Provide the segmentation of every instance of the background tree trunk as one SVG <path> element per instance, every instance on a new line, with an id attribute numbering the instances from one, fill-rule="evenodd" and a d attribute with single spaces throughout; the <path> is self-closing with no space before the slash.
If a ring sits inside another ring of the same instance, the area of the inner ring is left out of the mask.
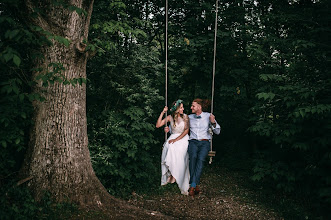
<path id="1" fill-rule="evenodd" d="M 96 176 L 92 167 L 88 146 L 86 111 L 86 84 L 68 85 L 57 82 L 44 87 L 40 81 L 34 88 L 34 92 L 41 94 L 47 99 L 43 102 L 38 101 L 34 102 L 34 125 L 31 132 L 29 148 L 26 155 L 21 172 L 22 176 L 32 178 L 28 183 L 37 198 L 41 198 L 46 190 L 58 201 L 68 200 L 83 205 L 101 205 L 109 195 Z M 53 63 L 63 64 L 64 69 L 61 73 L 68 80 L 76 78 L 86 78 L 87 53 L 78 50 L 77 47 L 82 39 L 87 39 L 89 23 L 93 5 L 93 0 L 76 0 L 68 3 L 88 11 L 86 15 L 80 15 L 73 11 L 66 9 L 63 5 L 59 6 L 52 5 L 47 1 L 26 1 L 26 5 L 30 13 L 33 8 L 41 8 L 46 13 L 33 20 L 35 25 L 39 26 L 55 35 L 67 38 L 71 42 L 69 46 L 54 41 L 52 46 L 42 48 L 43 60 L 36 64 L 36 68 L 43 68 L 43 73 L 47 70 L 52 73 L 56 68 L 48 66 Z M 41 73 L 35 72 L 33 77 Z"/>

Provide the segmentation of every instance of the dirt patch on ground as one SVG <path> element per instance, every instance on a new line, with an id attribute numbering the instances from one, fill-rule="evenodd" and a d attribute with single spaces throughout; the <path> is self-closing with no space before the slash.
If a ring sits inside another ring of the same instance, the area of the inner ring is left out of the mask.
<path id="1" fill-rule="evenodd" d="M 71 215 L 71 219 L 145 219 L 143 220 L 152 219 L 209 219 L 215 220 L 244 219 L 274 220 L 289 219 L 316 219 L 308 212 L 305 206 L 302 206 L 302 201 L 285 195 L 266 184 L 252 182 L 250 179 L 250 169 L 233 171 L 222 166 L 222 165 L 213 164 L 206 167 L 202 176 L 201 183 L 202 194 L 195 197 L 185 196 L 181 194 L 176 183 L 160 187 L 155 190 L 155 187 L 151 187 L 151 192 L 144 194 L 140 194 L 133 192 L 131 197 L 127 200 L 118 199 L 113 197 L 112 201 L 105 205 L 103 210 L 80 210 L 78 215 Z"/>
<path id="2" fill-rule="evenodd" d="M 241 187 L 240 181 L 245 181 L 244 179 L 240 179 L 233 173 L 225 169 L 216 166 L 206 171 L 203 175 L 201 182 L 201 186 L 202 194 L 193 198 L 188 196 L 181 195 L 177 186 L 178 185 L 173 184 L 165 186 L 163 193 L 156 195 L 143 195 L 133 194 L 133 198 L 128 201 L 128 203 L 143 210 L 150 210 L 148 212 L 150 216 L 155 216 L 155 218 L 174 219 L 254 219 L 284 219 L 273 210 L 266 207 L 257 200 L 259 199 L 252 199 L 255 192 Z M 135 219 L 142 219 L 147 218 L 136 214 Z"/>

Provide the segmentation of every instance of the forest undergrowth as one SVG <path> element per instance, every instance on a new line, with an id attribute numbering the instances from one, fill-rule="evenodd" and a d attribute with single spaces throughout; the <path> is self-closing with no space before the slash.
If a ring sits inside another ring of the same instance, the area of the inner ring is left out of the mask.
<path id="1" fill-rule="evenodd" d="M 157 192 L 142 195 L 134 194 L 128 203 L 144 209 L 151 210 L 151 214 L 161 213 L 176 219 L 320 219 L 311 213 L 309 205 L 304 200 L 273 190 L 271 186 L 252 181 L 250 177 L 251 173 L 248 169 L 231 169 L 220 162 L 206 166 L 201 182 L 202 194 L 193 198 L 188 196 L 181 195 L 176 184 L 170 184 L 160 187 Z"/>

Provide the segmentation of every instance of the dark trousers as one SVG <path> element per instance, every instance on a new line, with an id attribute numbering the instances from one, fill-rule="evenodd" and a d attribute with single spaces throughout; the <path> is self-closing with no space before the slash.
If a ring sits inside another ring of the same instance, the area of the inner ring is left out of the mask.
<path id="1" fill-rule="evenodd" d="M 189 183 L 196 183 L 196 185 L 200 185 L 200 177 L 202 173 L 203 165 L 206 158 L 210 149 L 210 143 L 211 142 L 207 141 L 189 140 L 188 152 L 189 156 L 189 163 L 190 179 Z"/>

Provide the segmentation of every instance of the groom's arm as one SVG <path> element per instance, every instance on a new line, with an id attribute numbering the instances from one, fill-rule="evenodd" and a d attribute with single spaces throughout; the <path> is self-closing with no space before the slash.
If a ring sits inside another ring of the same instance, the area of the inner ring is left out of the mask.
<path id="1" fill-rule="evenodd" d="M 219 124 L 217 122 L 214 115 L 212 114 L 210 114 L 210 119 L 211 127 L 214 133 L 218 135 L 219 133 L 220 135 L 221 128 Z"/>

